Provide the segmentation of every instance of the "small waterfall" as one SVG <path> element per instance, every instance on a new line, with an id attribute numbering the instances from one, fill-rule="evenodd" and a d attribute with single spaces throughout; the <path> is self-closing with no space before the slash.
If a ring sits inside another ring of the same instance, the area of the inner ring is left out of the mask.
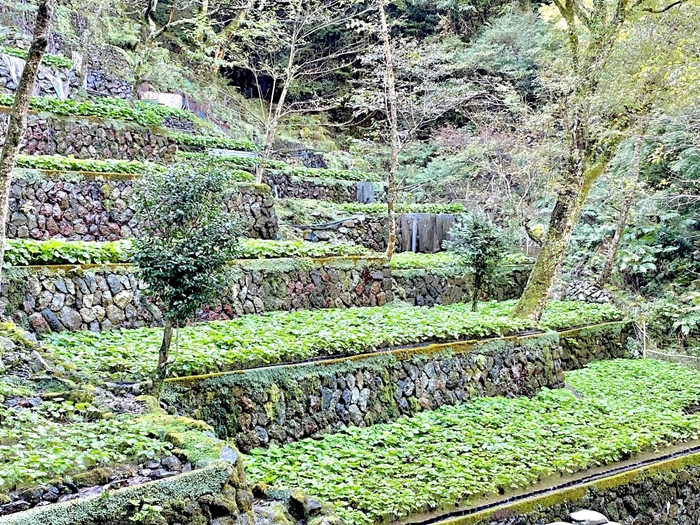
<path id="1" fill-rule="evenodd" d="M 44 75 L 51 83 L 53 87 L 57 97 L 61 100 L 66 100 L 70 92 L 70 82 L 68 78 L 64 83 L 61 79 L 59 75 L 54 75 L 51 70 L 45 67 L 40 66 L 40 73 Z"/>
<path id="2" fill-rule="evenodd" d="M 11 55 L 1 54 L 2 58 L 3 64 L 8 71 L 14 85 L 15 90 L 19 85 L 20 80 L 25 64 L 25 60 Z"/>
<path id="3" fill-rule="evenodd" d="M 411 228 L 411 251 L 416 254 L 418 250 L 418 226 L 419 218 L 417 213 L 409 214 L 412 221 Z"/>
<path id="4" fill-rule="evenodd" d="M 356 184 L 356 198 L 357 202 L 365 204 L 372 203 L 374 202 L 374 186 L 372 182 L 366 181 L 358 181 Z"/>

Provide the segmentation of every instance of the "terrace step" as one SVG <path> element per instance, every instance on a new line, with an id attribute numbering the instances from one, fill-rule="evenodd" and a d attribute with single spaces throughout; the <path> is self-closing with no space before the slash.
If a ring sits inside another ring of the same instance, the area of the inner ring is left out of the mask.
<path id="1" fill-rule="evenodd" d="M 131 160 L 148 160 L 160 162 L 168 162 L 173 159 L 178 148 L 165 129 L 151 129 L 132 123 L 109 121 L 94 117 L 67 117 L 39 114 L 28 114 L 28 121 L 21 153 L 31 155 L 48 155 L 57 154 L 96 159 L 109 158 Z M 0 142 L 5 140 L 6 123 L 9 117 L 9 108 L 0 107 Z"/>
<path id="2" fill-rule="evenodd" d="M 471 282 L 460 269 L 431 268 L 428 263 L 424 269 L 397 270 L 387 265 L 383 255 L 372 254 L 335 257 L 334 245 L 327 246 L 329 256 L 313 258 L 285 258 L 284 241 L 255 241 L 260 247 L 262 257 L 268 249 L 274 258 L 276 250 L 280 259 L 242 259 L 236 262 L 239 269 L 238 275 L 220 301 L 203 309 L 197 318 L 201 321 L 227 320 L 244 315 L 276 311 L 345 308 L 356 306 L 381 306 L 396 299 L 418 306 L 448 305 L 468 301 L 471 296 Z M 147 301 L 136 267 L 125 264 L 47 265 L 25 267 L 23 280 L 9 280 L 3 294 L 4 305 L 16 322 L 40 333 L 61 330 L 103 330 L 162 325 L 162 315 L 157 305 Z M 488 291 L 488 296 L 500 300 L 518 298 L 529 274 L 529 266 L 503 267 L 500 277 Z M 12 262 L 16 249 L 19 255 L 42 244 L 18 242 L 9 244 L 7 256 Z M 67 261 L 76 256 L 86 257 L 87 245 L 79 245 L 76 252 L 69 250 L 71 243 L 65 243 Z M 54 240 L 50 245 L 55 257 L 63 253 Z M 105 253 L 126 249 L 121 245 L 108 245 Z M 103 258 L 98 250 L 96 262 L 120 259 Z M 346 248 L 338 253 L 354 253 Z M 310 244 L 314 248 L 322 248 L 318 243 Z M 302 254 L 306 248 L 302 245 L 299 250 Z M 394 261 L 403 259 L 400 254 Z"/>
<path id="3" fill-rule="evenodd" d="M 162 399 L 177 413 L 209 422 L 220 437 L 233 439 L 245 453 L 255 447 L 286 443 L 336 432 L 348 426 L 367 427 L 448 405 L 455 405 L 478 396 L 533 395 L 543 388 L 557 388 L 562 386 L 565 371 L 576 369 L 592 361 L 625 356 L 625 343 L 632 325 L 621 323 L 589 327 L 571 332 L 538 334 L 464 342 L 422 345 L 406 349 L 395 349 L 343 358 L 328 358 L 311 362 L 210 375 L 168 379 Z"/>
<path id="4" fill-rule="evenodd" d="M 342 517 L 351 523 L 375 523 L 463 525 L 511 525 L 515 523 L 549 523 L 582 509 L 591 509 L 624 523 L 696 523 L 700 516 L 700 455 L 697 444 L 663 448 L 669 442 L 681 443 L 694 437 L 700 424 L 694 415 L 682 414 L 681 407 L 700 385 L 700 373 L 680 366 L 640 360 L 603 361 L 567 375 L 567 381 L 583 395 L 576 396 L 566 391 L 545 391 L 531 399 L 479 399 L 369 428 L 350 428 L 337 434 L 252 452 L 246 459 L 249 479 L 283 486 L 292 482 L 308 489 L 312 497 L 334 499 Z M 677 426 L 667 418 L 672 413 L 683 420 L 684 431 L 676 435 Z M 640 454 L 660 448 L 659 452 L 646 457 Z M 616 461 L 632 454 L 632 458 L 620 465 Z M 659 395 L 670 387 L 674 395 Z M 595 463 L 607 466 L 590 470 Z M 640 403 L 646 406 L 644 414 L 640 413 Z M 588 421 L 584 426 L 578 414 Z"/>

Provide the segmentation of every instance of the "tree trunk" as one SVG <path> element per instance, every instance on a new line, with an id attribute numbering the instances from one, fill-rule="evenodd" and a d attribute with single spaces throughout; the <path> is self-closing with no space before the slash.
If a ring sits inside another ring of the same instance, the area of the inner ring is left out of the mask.
<path id="1" fill-rule="evenodd" d="M 391 138 L 391 153 L 390 166 L 387 183 L 387 206 L 389 226 L 389 236 L 387 246 L 386 255 L 390 262 L 394 252 L 396 243 L 396 217 L 394 204 L 396 189 L 396 176 L 398 169 L 399 140 L 397 106 L 397 97 L 395 85 L 394 70 L 389 31 L 384 6 L 384 0 L 380 0 L 379 5 L 380 27 L 380 34 L 384 48 L 386 72 L 386 99 Z"/>
<path id="2" fill-rule="evenodd" d="M 153 395 L 158 397 L 162 388 L 162 385 L 167 375 L 167 369 L 169 350 L 171 345 L 173 329 L 173 323 L 171 319 L 166 318 L 164 322 L 164 327 L 162 343 L 159 352 L 159 358 L 158 363 L 154 377 L 153 386 Z"/>
<path id="3" fill-rule="evenodd" d="M 523 294 L 516 305 L 511 315 L 515 317 L 540 320 L 549 297 L 551 288 L 555 278 L 562 266 L 572 233 L 578 221 L 583 205 L 593 183 L 604 171 L 616 150 L 618 139 L 604 152 L 596 163 L 584 171 L 584 161 L 572 162 L 559 190 L 556 204 L 550 218 L 549 227 L 542 244 L 542 249 L 533 268 Z"/>
<path id="4" fill-rule="evenodd" d="M 260 153 L 259 161 L 256 166 L 255 175 L 255 179 L 256 183 L 261 184 L 263 180 L 264 171 L 267 163 L 271 156 L 274 142 L 274 138 L 276 134 L 276 123 L 271 123 L 266 130 L 262 151 Z"/>
<path id="5" fill-rule="evenodd" d="M 472 298 L 471 309 L 473 313 L 477 311 L 478 302 L 480 293 L 482 287 L 483 281 L 481 276 L 475 274 L 473 282 Z"/>
<path id="6" fill-rule="evenodd" d="M 514 317 L 528 317 L 539 321 L 549 297 L 549 291 L 553 282 L 563 263 L 565 253 L 582 208 L 581 204 L 582 200 L 581 196 L 583 177 L 575 172 L 568 175 L 562 183 L 554 209 L 550 218 L 549 227 L 543 242 L 541 250 L 524 291 L 513 312 Z"/>
<path id="7" fill-rule="evenodd" d="M 4 261 L 6 237 L 7 218 L 9 209 L 9 196 L 12 179 L 12 175 L 26 127 L 30 98 L 33 92 L 40 63 L 47 47 L 54 7 L 56 0 L 41 0 L 38 7 L 33 38 L 19 85 L 15 94 L 15 100 L 10 114 L 5 143 L 0 156 L 0 264 Z"/>
<path id="8" fill-rule="evenodd" d="M 622 236 L 626 228 L 630 210 L 635 198 L 639 179 L 641 159 L 641 148 L 643 140 L 642 136 L 639 136 L 635 144 L 633 159 L 633 170 L 631 182 L 620 210 L 616 227 L 612 240 L 607 251 L 603 269 L 597 282 L 597 286 L 601 287 L 605 285 L 611 276 Z"/>

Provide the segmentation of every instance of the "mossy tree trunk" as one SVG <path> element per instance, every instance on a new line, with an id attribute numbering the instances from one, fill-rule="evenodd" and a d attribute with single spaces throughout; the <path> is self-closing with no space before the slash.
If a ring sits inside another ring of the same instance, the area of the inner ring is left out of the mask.
<path id="1" fill-rule="evenodd" d="M 568 157 L 562 169 L 562 177 L 557 192 L 557 198 L 540 252 L 525 289 L 512 314 L 516 317 L 540 319 L 550 295 L 550 291 L 555 279 L 563 264 L 566 251 L 586 198 L 593 183 L 605 170 L 621 139 L 621 130 L 628 125 L 625 119 L 605 122 L 608 128 L 607 133 L 602 133 L 591 126 L 591 108 L 605 64 L 613 49 L 622 24 L 629 17 L 631 9 L 639 6 L 630 4 L 629 0 L 616 0 L 612 2 L 594 2 L 592 6 L 582 0 L 553 0 L 566 26 L 572 76 L 570 89 L 561 93 L 561 118 L 566 128 Z M 603 121 L 605 117 L 595 115 L 597 119 Z"/>
<path id="2" fill-rule="evenodd" d="M 15 167 L 21 144 L 27 124 L 27 117 L 30 99 L 34 89 L 41 60 L 47 48 L 52 18 L 56 0 L 42 0 L 39 2 L 32 43 L 29 50 L 25 65 L 15 96 L 14 104 L 10 113 L 5 142 L 0 157 L 0 271 L 5 252 L 7 219 L 9 208 L 9 196 L 12 180 L 12 173 Z"/>
<path id="3" fill-rule="evenodd" d="M 512 314 L 515 317 L 531 318 L 537 320 L 541 318 L 549 298 L 552 285 L 563 264 L 566 252 L 572 235 L 593 182 L 604 172 L 617 147 L 620 139 L 615 139 L 607 147 L 607 151 L 599 157 L 596 163 L 584 171 L 583 159 L 574 162 L 570 166 L 570 170 L 562 181 L 557 196 L 557 200 L 550 218 L 548 229 L 542 243 L 542 249 L 534 266 L 525 289 Z"/>
<path id="4" fill-rule="evenodd" d="M 387 182 L 387 204 L 389 228 L 389 235 L 386 253 L 387 257 L 390 261 L 394 253 L 397 237 L 396 230 L 397 230 L 395 209 L 396 177 L 398 169 L 398 158 L 400 146 L 398 127 L 397 95 L 396 91 L 393 61 L 389 32 L 384 5 L 384 0 L 380 0 L 378 9 L 380 20 L 380 37 L 383 43 L 386 73 L 385 77 L 386 87 L 386 102 L 391 144 L 391 150 L 390 167 Z"/>
<path id="5" fill-rule="evenodd" d="M 641 156 L 641 150 L 643 139 L 640 135 L 635 143 L 633 158 L 633 170 L 631 179 L 628 186 L 622 206 L 619 212 L 615 231 L 607 251 L 603 268 L 597 282 L 598 286 L 603 287 L 611 277 L 622 236 L 627 226 L 630 211 L 636 196 L 640 172 Z"/>

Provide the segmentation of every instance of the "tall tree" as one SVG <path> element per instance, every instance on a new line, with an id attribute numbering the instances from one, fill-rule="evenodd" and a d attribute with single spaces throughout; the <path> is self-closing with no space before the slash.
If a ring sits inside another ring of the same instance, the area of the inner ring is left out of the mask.
<path id="1" fill-rule="evenodd" d="M 633 116 L 626 112 L 612 114 L 596 110 L 595 105 L 606 64 L 617 43 L 623 23 L 646 12 L 656 13 L 672 8 L 671 4 L 659 8 L 652 2 L 623 0 L 586 2 L 582 0 L 553 0 L 564 27 L 568 46 L 566 58 L 567 81 L 559 90 L 560 107 L 559 112 L 566 139 L 566 156 L 562 163 L 556 201 L 543 242 L 542 248 L 525 289 L 513 312 L 513 316 L 540 319 L 549 298 L 551 286 L 563 263 L 565 254 L 584 202 L 593 183 L 604 172 Z M 673 3 L 673 7 L 682 4 L 683 0 Z"/>
<path id="2" fill-rule="evenodd" d="M 338 106 L 339 102 L 331 97 L 321 97 L 312 83 L 352 63 L 365 44 L 360 32 L 345 31 L 342 38 L 328 36 L 353 24 L 366 9 L 356 0 L 292 0 L 282 3 L 272 0 L 257 0 L 255 7 L 247 12 L 247 16 L 237 21 L 235 34 L 231 35 L 224 64 L 243 69 L 251 74 L 259 105 L 256 112 L 249 113 L 262 126 L 263 136 L 256 180 L 261 183 L 266 163 L 270 158 L 278 132 L 287 119 L 294 115 L 323 112 Z M 322 47 L 317 44 L 327 36 Z"/>
<path id="3" fill-rule="evenodd" d="M 641 157 L 641 150 L 644 137 L 640 135 L 635 142 L 633 154 L 631 173 L 629 179 L 625 181 L 625 190 L 623 200 L 620 207 L 614 233 L 607 248 L 606 254 L 602 270 L 597 280 L 597 285 L 602 287 L 607 283 L 611 276 L 614 268 L 615 261 L 622 238 L 628 222 L 631 208 L 637 194 L 640 173 Z"/>
<path id="4" fill-rule="evenodd" d="M 5 252 L 7 219 L 9 209 L 9 196 L 12 180 L 12 173 L 15 167 L 21 144 L 27 124 L 27 117 L 30 99 L 33 92 L 40 64 L 47 47 L 55 3 L 55 0 L 40 0 L 38 7 L 32 42 L 28 54 L 25 65 L 16 93 L 12 109 L 10 113 L 4 146 L 0 155 L 0 220 L 0 271 Z"/>
<path id="5" fill-rule="evenodd" d="M 379 40 L 379 45 L 370 46 L 361 58 L 361 72 L 354 91 L 348 102 L 349 107 L 353 110 L 353 119 L 358 122 L 366 122 L 379 128 L 379 135 L 390 144 L 391 151 L 387 179 L 387 202 L 389 221 L 389 236 L 386 255 L 391 259 L 396 244 L 396 221 L 394 207 L 398 185 L 399 153 L 422 132 L 450 112 L 462 109 L 484 98 L 485 91 L 478 81 L 468 82 L 458 76 L 455 57 L 439 44 L 419 45 L 411 41 L 392 38 L 387 20 L 384 0 L 379 0 L 377 7 L 379 15 L 379 24 L 373 29 Z"/>
<path id="6" fill-rule="evenodd" d="M 186 165 L 173 167 L 166 172 L 153 172 L 139 181 L 138 196 L 138 213 L 146 225 L 142 235 L 134 240 L 134 263 L 140 268 L 140 277 L 148 286 L 148 291 L 164 310 L 164 329 L 158 364 L 154 376 L 154 393 L 158 394 L 166 375 L 173 330 L 195 316 L 198 308 L 209 304 L 221 295 L 229 282 L 228 264 L 238 253 L 238 238 L 241 234 L 241 221 L 237 214 L 229 213 L 225 204 L 235 190 L 229 173 L 224 170 L 211 170 L 206 164 L 190 166 Z"/>
<path id="7" fill-rule="evenodd" d="M 387 114 L 390 132 L 391 152 L 390 165 L 387 182 L 387 204 L 389 227 L 389 235 L 386 253 L 387 258 L 391 261 L 396 243 L 396 217 L 394 205 L 396 190 L 396 175 L 398 170 L 400 142 L 398 126 L 397 96 L 395 82 L 391 43 L 384 5 L 386 1 L 380 0 L 378 8 L 380 23 L 380 38 L 383 44 L 385 63 L 386 114 Z"/>

